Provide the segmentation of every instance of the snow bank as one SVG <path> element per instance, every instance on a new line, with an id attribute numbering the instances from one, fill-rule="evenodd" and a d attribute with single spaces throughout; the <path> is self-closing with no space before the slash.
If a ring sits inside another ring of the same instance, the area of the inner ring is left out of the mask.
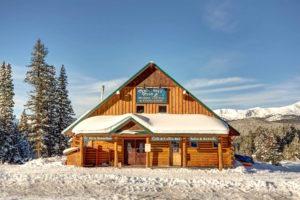
<path id="1" fill-rule="evenodd" d="M 281 166 L 273 166 L 263 163 L 259 163 L 252 168 L 240 166 L 230 169 L 226 169 L 221 172 L 216 169 L 176 168 L 156 168 L 152 169 L 138 168 L 125 168 L 117 169 L 109 167 L 103 168 L 85 168 L 73 167 L 62 165 L 62 161 L 66 158 L 55 157 L 51 158 L 33 160 L 23 165 L 0 165 L 0 199 L 90 199 L 202 199 L 300 199 L 300 162 L 283 162 Z"/>

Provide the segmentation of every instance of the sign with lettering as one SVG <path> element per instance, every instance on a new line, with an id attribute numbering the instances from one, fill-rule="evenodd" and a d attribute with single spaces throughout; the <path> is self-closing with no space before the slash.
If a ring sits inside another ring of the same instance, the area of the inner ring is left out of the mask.
<path id="1" fill-rule="evenodd" d="M 167 102 L 167 88 L 136 88 L 136 103 L 157 103 L 166 104 Z"/>
<path id="2" fill-rule="evenodd" d="M 145 152 L 151 152 L 151 144 L 145 144 Z"/>
<path id="3" fill-rule="evenodd" d="M 217 137 L 189 137 L 189 141 L 217 141 Z"/>
<path id="4" fill-rule="evenodd" d="M 111 136 L 86 136 L 88 137 L 84 137 L 84 142 L 87 143 L 90 141 L 95 140 L 109 141 L 113 140 L 113 137 Z"/>
<path id="5" fill-rule="evenodd" d="M 181 137 L 151 137 L 151 141 L 181 141 Z"/>

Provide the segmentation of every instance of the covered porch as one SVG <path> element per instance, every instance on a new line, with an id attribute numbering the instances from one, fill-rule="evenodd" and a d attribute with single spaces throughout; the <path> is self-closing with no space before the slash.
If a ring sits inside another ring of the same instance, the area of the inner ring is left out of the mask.
<path id="1" fill-rule="evenodd" d="M 158 114 L 128 114 L 119 116 L 100 116 L 89 118 L 83 121 L 77 126 L 73 130 L 75 134 L 71 145 L 80 147 L 75 153 L 79 154 L 80 159 L 77 164 L 81 166 L 112 166 L 117 167 L 128 166 L 151 167 L 169 167 L 173 166 L 182 167 L 194 167 L 198 166 L 213 167 L 217 167 L 221 170 L 223 166 L 231 166 L 232 159 L 231 146 L 231 139 L 228 135 L 229 133 L 228 126 L 220 120 L 211 117 L 200 115 L 180 115 Z"/>

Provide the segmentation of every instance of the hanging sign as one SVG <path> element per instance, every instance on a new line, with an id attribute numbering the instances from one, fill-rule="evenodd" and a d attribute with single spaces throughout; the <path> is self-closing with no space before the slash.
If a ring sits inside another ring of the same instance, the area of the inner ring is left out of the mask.
<path id="1" fill-rule="evenodd" d="M 181 141 L 182 138 L 180 137 L 151 137 L 151 141 Z"/>
<path id="2" fill-rule="evenodd" d="M 189 141 L 217 141 L 218 140 L 217 137 L 189 137 Z"/>
<path id="3" fill-rule="evenodd" d="M 151 152 L 151 144 L 145 144 L 145 152 Z"/>
<path id="4" fill-rule="evenodd" d="M 166 104 L 167 102 L 167 88 L 136 88 L 136 103 L 142 103 L 140 104 L 147 103 L 155 103 Z"/>

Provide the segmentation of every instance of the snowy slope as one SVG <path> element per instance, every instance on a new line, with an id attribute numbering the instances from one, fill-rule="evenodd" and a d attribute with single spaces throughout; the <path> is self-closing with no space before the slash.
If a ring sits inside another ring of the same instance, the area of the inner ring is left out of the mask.
<path id="1" fill-rule="evenodd" d="M 300 115 L 300 101 L 296 103 L 291 105 L 282 107 L 264 108 L 257 107 L 246 110 L 228 109 L 220 109 L 214 110 L 214 112 L 223 118 L 227 120 L 234 120 L 257 117 L 258 118 L 264 118 L 269 121 L 275 121 L 283 119 L 290 119 Z"/>
<path id="2" fill-rule="evenodd" d="M 84 168 L 61 165 L 61 157 L 39 159 L 31 161 L 23 165 L 0 165 L 0 199 L 300 199 L 300 193 L 299 187 L 300 183 L 300 161 L 282 163 L 282 166 L 274 166 L 267 164 L 259 163 L 255 164 L 253 168 L 246 168 L 242 166 L 238 166 L 235 168 L 225 169 L 221 172 L 216 169 L 176 168 L 155 168 L 151 169 L 139 168 L 124 168 L 118 169 L 110 167 Z"/>

